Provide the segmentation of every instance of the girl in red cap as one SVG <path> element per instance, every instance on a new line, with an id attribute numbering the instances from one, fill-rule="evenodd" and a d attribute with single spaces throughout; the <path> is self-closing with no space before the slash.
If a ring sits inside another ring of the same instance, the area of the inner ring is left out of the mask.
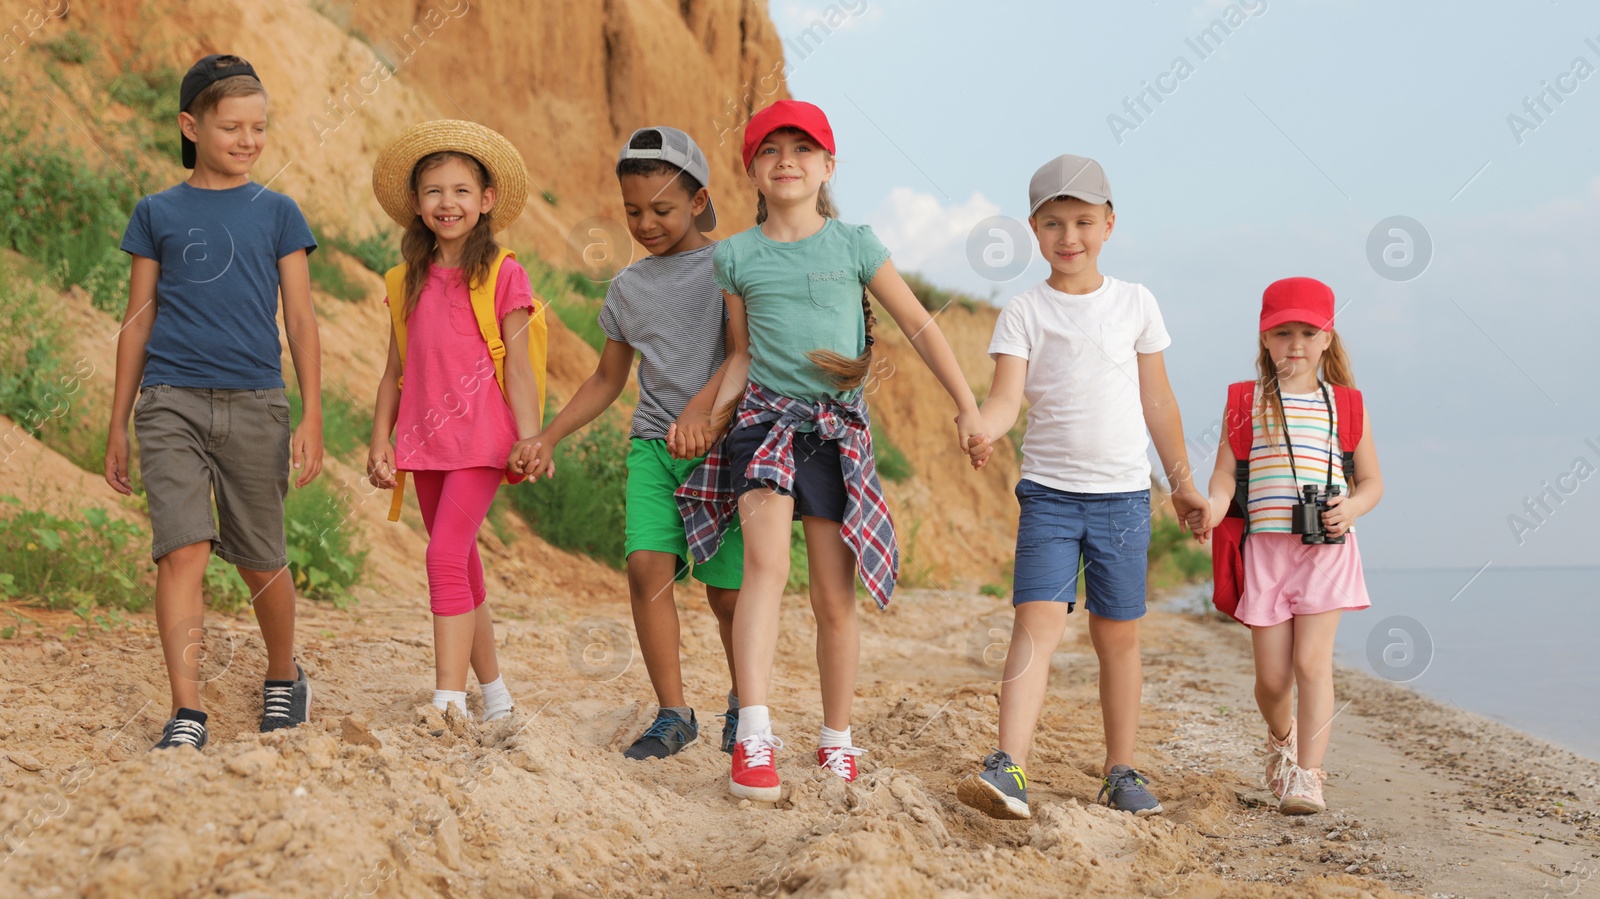
<path id="1" fill-rule="evenodd" d="M 1263 294 L 1256 381 L 1232 385 L 1224 419 L 1230 426 L 1222 438 L 1210 487 L 1210 529 L 1229 517 L 1244 518 L 1242 582 L 1233 616 L 1252 629 L 1257 702 L 1269 729 L 1264 773 L 1284 815 L 1314 814 L 1324 810 L 1322 766 L 1335 709 L 1331 656 L 1341 612 L 1370 606 L 1352 523 L 1379 503 L 1384 488 L 1368 420 L 1345 350 L 1334 328 L 1334 295 L 1329 287 L 1311 278 L 1289 278 L 1272 283 Z M 1215 553 L 1237 552 L 1219 541 Z"/>
<path id="2" fill-rule="evenodd" d="M 888 259 L 889 253 L 868 227 L 838 222 L 828 188 L 835 166 L 833 133 L 822 110 L 806 102 L 780 101 L 755 114 L 744 133 L 743 160 L 758 195 L 757 226 L 720 242 L 714 254 L 714 278 L 726 294 L 730 362 L 716 406 L 725 420 L 734 418 L 728 435 L 677 493 L 695 561 L 709 559 L 736 513 L 745 533 L 744 581 L 733 624 L 734 659 L 741 707 L 729 787 L 734 796 L 776 802 L 781 789 L 773 752 L 783 744 L 773 735 L 767 701 L 778 632 L 780 603 L 790 567 L 791 521 L 802 521 L 807 546 L 823 705 L 817 764 L 850 781 L 858 774 L 849 724 L 859 656 L 854 574 L 858 573 L 880 609 L 888 604 L 899 569 L 895 535 L 875 469 L 864 387 L 872 370 L 873 314 L 866 290 L 879 300 L 956 403 L 959 447 L 980 427 L 979 408 L 944 336 Z"/>

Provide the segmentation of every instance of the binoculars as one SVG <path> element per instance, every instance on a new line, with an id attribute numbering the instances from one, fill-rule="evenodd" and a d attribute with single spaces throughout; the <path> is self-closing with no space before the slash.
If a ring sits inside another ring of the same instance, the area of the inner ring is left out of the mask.
<path id="1" fill-rule="evenodd" d="M 1326 534 L 1321 515 L 1329 508 L 1328 501 L 1333 497 L 1340 495 L 1341 487 L 1337 484 L 1331 484 L 1321 491 L 1315 484 L 1302 486 L 1302 499 L 1291 508 L 1291 532 L 1301 535 L 1302 545 L 1345 544 L 1345 535 L 1333 537 Z"/>

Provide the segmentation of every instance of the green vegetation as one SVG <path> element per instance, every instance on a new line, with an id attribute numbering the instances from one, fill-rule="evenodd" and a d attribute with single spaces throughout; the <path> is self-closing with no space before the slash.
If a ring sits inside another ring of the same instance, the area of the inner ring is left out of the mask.
<path id="1" fill-rule="evenodd" d="M 534 294 L 548 303 L 566 327 L 599 352 L 603 347 L 607 337 L 598 322 L 598 316 L 606 294 L 608 282 L 592 280 L 581 272 L 556 269 L 533 254 L 518 256 L 529 274 Z"/>
<path id="2" fill-rule="evenodd" d="M 344 608 L 354 602 L 347 589 L 359 581 L 367 551 L 354 549 L 351 526 L 348 521 L 349 500 L 335 494 L 326 480 L 317 480 L 302 488 L 291 488 L 285 507 L 285 527 L 288 545 L 289 566 L 296 587 L 302 595 L 314 599 L 332 602 L 337 608 Z"/>
<path id="3" fill-rule="evenodd" d="M 323 437 L 325 454 L 337 457 L 346 457 L 357 450 L 367 448 L 371 442 L 372 420 L 371 409 L 337 388 L 324 384 L 322 392 Z M 291 387 L 286 393 L 291 405 L 291 421 L 297 425 L 301 421 L 303 401 L 297 389 Z"/>
<path id="4" fill-rule="evenodd" d="M 381 232 L 365 238 L 353 239 L 343 235 L 326 235 L 326 242 L 335 248 L 360 262 L 363 266 L 377 274 L 382 275 L 401 261 L 399 247 L 400 237 Z"/>
<path id="5" fill-rule="evenodd" d="M 0 144 L 29 147 L 29 153 L 6 154 L 0 162 L 0 244 L 42 264 L 56 279 L 61 287 L 82 286 L 99 309 L 118 312 L 125 304 L 130 259 L 119 250 L 120 238 L 138 195 L 138 187 L 117 171 L 104 172 L 89 165 L 79 151 L 39 142 L 28 127 L 8 119 L 0 119 Z"/>
<path id="6" fill-rule="evenodd" d="M 881 431 L 875 419 L 870 426 L 873 445 L 873 455 L 878 474 L 882 479 L 894 482 L 902 482 L 915 475 L 915 471 L 902 451 L 888 438 L 887 434 Z"/>
<path id="7" fill-rule="evenodd" d="M 365 287 L 347 277 L 337 261 L 326 252 L 312 252 L 307 258 L 310 278 L 311 282 L 323 292 L 346 302 L 358 302 L 366 298 L 367 292 Z"/>
<path id="8" fill-rule="evenodd" d="M 104 509 L 90 507 L 77 518 L 65 518 L 44 511 L 24 509 L 14 496 L 0 496 L 0 571 L 0 591 L 9 598 L 22 598 L 54 610 L 90 609 L 96 605 L 136 612 L 149 604 L 152 596 L 147 586 L 154 568 L 148 557 L 148 539 L 142 527 L 112 518 Z"/>
<path id="9" fill-rule="evenodd" d="M 939 287 L 924 277 L 913 272 L 901 272 L 902 276 L 923 307 L 930 312 L 938 312 L 953 304 L 970 312 L 975 311 L 984 300 L 964 292 Z"/>
<path id="10" fill-rule="evenodd" d="M 502 494 L 537 534 L 554 546 L 587 554 L 617 568 L 624 564 L 624 503 L 626 476 L 627 431 L 616 411 L 608 411 L 582 432 L 562 442 L 555 454 L 556 476 L 547 481 L 503 487 Z"/>
<path id="11" fill-rule="evenodd" d="M 999 598 L 1004 598 L 1007 592 L 1007 587 L 997 584 L 984 584 L 979 589 L 979 594 Z"/>
<path id="12" fill-rule="evenodd" d="M 1172 518 L 1158 517 L 1152 521 L 1148 568 L 1150 582 L 1154 588 L 1205 580 L 1211 575 L 1211 559 L 1208 551 L 1197 549 L 1191 535 L 1183 530 L 1179 522 Z"/>
<path id="13" fill-rule="evenodd" d="M 90 42 L 82 33 L 74 29 L 67 32 L 59 39 L 43 44 L 43 48 L 59 62 L 70 64 L 82 64 L 92 57 Z"/>
<path id="14" fill-rule="evenodd" d="M 167 159 L 178 160 L 180 153 L 180 136 L 175 124 L 182 71 L 163 65 L 144 71 L 127 71 L 114 78 L 107 86 L 107 92 L 113 100 L 135 110 L 143 126 L 139 134 L 140 146 Z"/>

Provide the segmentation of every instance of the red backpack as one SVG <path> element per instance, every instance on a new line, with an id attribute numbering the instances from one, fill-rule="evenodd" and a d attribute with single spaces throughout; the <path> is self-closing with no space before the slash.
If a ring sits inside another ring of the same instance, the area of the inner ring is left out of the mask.
<path id="1" fill-rule="evenodd" d="M 1243 587 L 1243 548 L 1248 529 L 1247 508 L 1250 452 L 1253 440 L 1253 417 L 1256 381 L 1242 381 L 1229 385 L 1225 417 L 1227 439 L 1236 459 L 1235 492 L 1225 518 L 1212 530 L 1213 604 L 1219 610 L 1234 618 Z M 1363 436 L 1365 416 L 1362 394 L 1353 388 L 1330 384 L 1333 393 L 1344 478 L 1353 485 L 1355 472 L 1354 453 Z"/>

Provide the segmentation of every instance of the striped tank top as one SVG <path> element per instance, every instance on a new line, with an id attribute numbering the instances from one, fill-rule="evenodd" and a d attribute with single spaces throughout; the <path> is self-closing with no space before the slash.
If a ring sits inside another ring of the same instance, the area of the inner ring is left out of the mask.
<path id="1" fill-rule="evenodd" d="M 1333 466 L 1333 483 L 1340 485 L 1342 494 L 1349 495 L 1349 488 L 1342 473 L 1342 458 L 1337 439 L 1337 409 L 1330 409 L 1320 389 L 1308 394 L 1281 394 L 1287 425 L 1287 443 L 1293 450 L 1293 468 L 1287 452 L 1284 429 L 1275 427 L 1269 440 L 1262 415 L 1258 409 L 1253 419 L 1248 488 L 1249 530 L 1254 533 L 1270 532 L 1291 533 L 1291 507 L 1300 499 L 1301 487 L 1313 483 L 1321 490 L 1328 481 L 1329 465 Z M 1333 415 L 1334 428 L 1330 430 L 1330 410 Z"/>

